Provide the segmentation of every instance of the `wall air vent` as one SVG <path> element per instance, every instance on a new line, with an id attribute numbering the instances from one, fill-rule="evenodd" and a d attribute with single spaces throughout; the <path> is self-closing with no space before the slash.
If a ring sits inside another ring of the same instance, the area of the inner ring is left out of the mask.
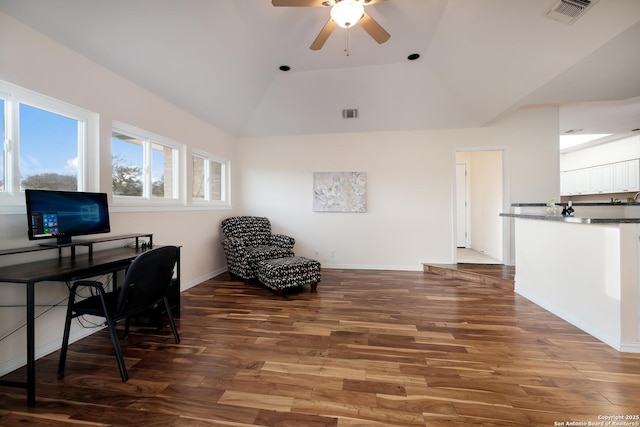
<path id="1" fill-rule="evenodd" d="M 593 6 L 598 0 L 559 0 L 554 3 L 551 8 L 547 11 L 546 16 L 552 19 L 568 24 L 572 24 L 586 12 L 586 10 Z"/>
<path id="2" fill-rule="evenodd" d="M 344 119 L 348 119 L 357 118 L 358 116 L 358 109 L 343 109 L 342 112 L 342 116 Z"/>

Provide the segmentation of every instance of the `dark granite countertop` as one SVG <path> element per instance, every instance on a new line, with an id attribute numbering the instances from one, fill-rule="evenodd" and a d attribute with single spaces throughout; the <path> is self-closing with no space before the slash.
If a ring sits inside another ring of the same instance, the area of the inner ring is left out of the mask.
<path id="1" fill-rule="evenodd" d="M 569 217 L 545 215 L 527 214 L 500 213 L 499 216 L 506 217 L 551 221 L 584 224 L 608 224 L 631 223 L 640 223 L 640 218 L 612 218 L 590 217 Z"/>
<path id="2" fill-rule="evenodd" d="M 640 206 L 640 202 L 622 202 L 618 203 L 604 202 L 572 202 L 573 206 L 624 206 Z M 545 207 L 548 205 L 545 203 L 512 203 L 511 206 L 514 207 Z M 556 203 L 557 206 L 562 206 L 562 203 Z"/>

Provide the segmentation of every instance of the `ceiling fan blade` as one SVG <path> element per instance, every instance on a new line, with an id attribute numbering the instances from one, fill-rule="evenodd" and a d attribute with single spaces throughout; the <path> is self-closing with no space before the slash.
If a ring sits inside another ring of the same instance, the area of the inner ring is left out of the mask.
<path id="1" fill-rule="evenodd" d="M 276 7 L 325 7 L 324 0 L 272 0 L 272 5 Z"/>
<path id="2" fill-rule="evenodd" d="M 380 44 L 386 42 L 390 38 L 390 34 L 376 21 L 369 15 L 365 12 L 362 18 L 357 22 L 376 42 Z"/>
<path id="3" fill-rule="evenodd" d="M 388 0 L 364 0 L 364 5 L 369 5 L 384 2 Z"/>
<path id="4" fill-rule="evenodd" d="M 313 42 L 310 47 L 311 50 L 318 50 L 322 48 L 326 41 L 337 26 L 337 23 L 331 19 L 329 19 L 316 38 Z"/>

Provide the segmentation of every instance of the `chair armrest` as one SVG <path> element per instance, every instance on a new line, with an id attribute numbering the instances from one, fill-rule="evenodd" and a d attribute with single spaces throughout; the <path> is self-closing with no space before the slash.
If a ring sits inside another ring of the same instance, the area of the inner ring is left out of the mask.
<path id="1" fill-rule="evenodd" d="M 105 294 L 104 284 L 98 281 L 88 280 L 81 280 L 73 283 L 72 291 L 75 292 L 78 287 L 90 287 L 94 288 L 98 290 L 98 294 L 99 293 Z"/>
<path id="2" fill-rule="evenodd" d="M 244 252 L 245 248 L 244 244 L 243 239 L 236 237 L 227 237 L 221 241 L 221 243 L 225 252 Z"/>
<path id="3" fill-rule="evenodd" d="M 274 234 L 270 236 L 270 243 L 271 245 L 280 247 L 285 248 L 293 248 L 293 247 L 295 243 L 295 239 L 289 236 L 284 235 L 280 234 Z"/>

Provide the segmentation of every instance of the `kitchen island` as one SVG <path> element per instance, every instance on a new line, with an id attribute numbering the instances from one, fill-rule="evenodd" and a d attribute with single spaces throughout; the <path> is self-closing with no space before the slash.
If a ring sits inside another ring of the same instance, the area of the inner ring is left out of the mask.
<path id="1" fill-rule="evenodd" d="M 515 243 L 515 292 L 576 326 L 619 351 L 640 353 L 640 274 L 639 270 L 640 250 L 640 204 L 611 206 L 602 205 L 576 206 L 579 216 L 567 217 L 548 215 L 544 204 L 513 204 L 511 213 L 504 213 L 499 215 L 514 221 Z"/>

